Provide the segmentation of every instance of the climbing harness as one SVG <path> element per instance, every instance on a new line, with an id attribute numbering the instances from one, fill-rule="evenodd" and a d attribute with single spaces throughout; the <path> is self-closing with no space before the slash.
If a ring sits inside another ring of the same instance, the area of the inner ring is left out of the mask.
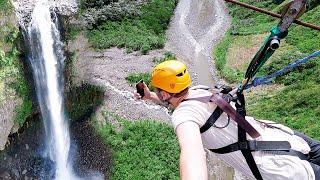
<path id="1" fill-rule="evenodd" d="M 220 94 L 214 93 L 210 96 L 208 96 L 193 98 L 189 98 L 185 100 L 196 100 L 204 102 L 209 102 L 209 101 L 214 103 L 218 106 L 214 111 L 207 122 L 206 122 L 204 126 L 200 128 L 200 132 L 203 132 L 210 128 L 219 117 L 224 112 L 241 127 L 252 137 L 255 138 L 259 137 L 261 135 L 256 130 L 249 122 L 245 120 L 244 116 L 240 114 L 230 105 L 228 101 L 230 101 L 233 97 L 229 94 L 224 94 L 223 98 Z"/>
<path id="2" fill-rule="evenodd" d="M 251 153 L 255 151 L 262 151 L 269 154 L 282 155 L 287 155 L 294 156 L 298 157 L 303 160 L 308 160 L 308 154 L 304 154 L 298 151 L 292 150 L 289 141 L 267 141 L 247 140 L 246 133 L 248 133 L 251 137 L 255 138 L 259 136 L 259 134 L 237 111 L 228 103 L 238 101 L 238 98 L 235 98 L 230 94 L 231 88 L 225 89 L 225 88 L 219 93 L 214 93 L 210 96 L 205 96 L 185 99 L 184 101 L 195 100 L 206 103 L 208 102 L 212 102 L 217 105 L 217 106 L 211 115 L 202 127 L 200 127 L 200 134 L 205 132 L 212 127 L 221 128 L 214 125 L 219 118 L 224 111 L 228 116 L 228 124 L 224 126 L 226 127 L 229 123 L 230 118 L 236 121 L 238 125 L 238 142 L 233 143 L 224 147 L 216 149 L 208 149 L 214 153 L 223 154 L 229 153 L 240 150 L 243 154 L 255 178 L 259 180 L 262 179 L 261 175 Z M 201 89 L 208 90 L 211 88 L 198 88 Z M 262 123 L 270 127 L 269 123 Z M 274 128 L 280 129 L 273 126 L 271 127 Z M 283 131 L 285 130 L 279 129 Z"/>
<path id="3" fill-rule="evenodd" d="M 284 74 L 294 69 L 307 62 L 311 59 L 320 56 L 320 51 L 315 51 L 317 52 L 314 52 L 308 56 L 298 60 L 292 63 L 277 71 L 271 74 L 267 75 L 263 77 L 259 77 L 253 78 L 255 79 L 244 88 L 246 89 L 250 89 L 248 88 L 254 87 L 265 84 L 270 84 L 272 80 L 271 79 Z"/>

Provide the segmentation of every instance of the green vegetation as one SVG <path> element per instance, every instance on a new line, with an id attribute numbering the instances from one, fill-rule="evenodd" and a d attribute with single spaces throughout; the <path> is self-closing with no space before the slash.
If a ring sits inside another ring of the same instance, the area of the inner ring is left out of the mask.
<path id="1" fill-rule="evenodd" d="M 6 0 L 0 0 L 0 9 L 1 13 L 5 12 L 4 13 L 8 12 L 12 10 L 12 5 L 11 7 L 10 1 Z"/>
<path id="2" fill-rule="evenodd" d="M 174 53 L 168 51 L 164 53 L 164 57 L 159 57 L 161 58 L 154 57 L 152 61 L 156 63 L 157 64 L 161 63 L 168 60 L 176 60 L 176 57 Z"/>
<path id="3" fill-rule="evenodd" d="M 20 126 L 22 126 L 25 121 L 32 113 L 33 109 L 33 104 L 30 95 L 30 88 L 28 83 L 24 76 L 22 66 L 20 65 L 19 69 L 19 74 L 17 74 L 15 82 L 12 83 L 12 86 L 15 90 L 17 94 L 21 99 L 22 97 L 22 103 L 19 107 L 18 105 L 15 110 L 16 114 L 15 120 L 14 122 Z"/>
<path id="4" fill-rule="evenodd" d="M 232 26 L 229 32 L 233 35 L 246 35 L 259 33 L 268 32 L 271 28 L 271 27 L 276 25 L 278 21 L 273 18 L 270 17 L 260 13 L 249 10 L 237 5 L 229 4 L 230 13 L 232 16 Z M 273 10 L 277 5 L 272 2 L 272 0 L 258 1 L 247 0 L 243 0 L 241 1 L 257 7 L 263 8 L 267 10 Z"/>
<path id="5" fill-rule="evenodd" d="M 11 94 L 11 97 L 14 93 L 22 99 L 22 104 L 17 106 L 15 110 L 16 116 L 13 121 L 20 126 L 23 124 L 27 117 L 31 114 L 32 110 L 32 102 L 30 98 L 30 90 L 25 78 L 24 79 L 23 73 L 22 64 L 20 64 L 18 57 L 18 52 L 14 47 L 7 53 L 3 52 L 5 51 L 0 50 L 0 82 L 3 83 L 3 87 L 0 90 L 1 95 L 0 101 L 5 101 L 7 97 L 3 97 Z"/>
<path id="6" fill-rule="evenodd" d="M 301 131 L 306 133 L 311 136 L 319 140 L 320 139 L 319 132 L 320 124 L 319 120 L 320 110 L 319 102 L 320 104 L 319 93 L 320 84 L 310 81 L 304 81 L 289 86 L 285 86 L 285 88 L 279 90 L 275 90 L 268 94 L 257 96 L 250 97 L 247 102 L 248 108 L 249 113 L 264 119 L 276 120 L 281 123 L 286 124 L 293 128 Z"/>
<path id="7" fill-rule="evenodd" d="M 19 59 L 20 52 L 17 49 L 18 44 L 20 43 L 21 39 L 18 28 L 10 21 L 14 15 L 11 11 L 12 7 L 9 1 L 0 1 L 0 12 L 1 16 L 0 18 L 3 24 L 0 28 L 0 85 L 0 101 L 5 103 L 7 96 L 17 96 L 22 99 L 22 104 L 16 105 L 15 112 L 16 114 L 14 118 L 14 122 L 20 126 L 23 124 L 26 119 L 32 112 L 32 102 L 30 96 L 30 90 L 27 81 L 24 76 L 23 66 Z"/>
<path id="8" fill-rule="evenodd" d="M 296 46 L 301 52 L 306 53 L 311 52 L 315 50 L 319 50 L 320 48 L 320 42 L 319 44 L 320 35 L 319 31 L 314 30 L 302 26 L 294 25 L 289 34 L 286 40 L 289 44 Z M 320 26 L 320 20 L 319 22 L 320 16 L 320 5 L 313 9 L 304 14 L 300 19 L 306 22 L 309 22 L 314 24 Z M 319 3 L 320 4 L 320 0 Z"/>
<path id="9" fill-rule="evenodd" d="M 140 81 L 141 80 L 145 81 L 143 82 L 145 83 L 149 86 L 150 86 L 151 76 L 151 74 L 149 73 L 131 73 L 133 74 L 129 74 L 129 76 L 125 78 L 128 82 L 130 85 L 134 85 Z"/>
<path id="10" fill-rule="evenodd" d="M 109 4 L 109 5 L 102 6 L 109 11 L 100 11 L 97 9 L 90 9 L 84 13 L 84 15 L 89 23 L 89 19 L 95 19 L 90 22 L 88 35 L 89 41 L 95 49 L 103 49 L 115 46 L 121 48 L 125 48 L 127 52 L 136 51 L 140 51 L 144 54 L 153 49 L 161 48 L 164 46 L 165 38 L 165 31 L 168 25 L 176 4 L 176 0 L 149 0 L 144 3 L 140 3 L 137 1 L 123 1 Z M 112 13 L 106 13 L 111 11 L 119 15 L 117 17 Z"/>
<path id="11" fill-rule="evenodd" d="M 110 145 L 113 153 L 113 165 L 110 179 L 121 180 L 130 179 L 179 179 L 178 161 L 179 157 L 179 147 L 172 128 L 167 124 L 149 120 L 129 121 L 123 119 L 118 116 L 105 111 L 103 115 L 108 123 L 102 127 L 97 127 L 97 133 L 104 139 L 106 143 Z M 119 128 L 114 127 L 110 122 L 110 118 L 120 124 Z"/>
<path id="12" fill-rule="evenodd" d="M 109 48 L 113 46 L 116 46 L 120 48 L 126 48 L 127 52 L 137 51 L 141 51 L 144 55 L 148 50 L 160 48 L 164 45 L 164 36 L 159 36 L 153 31 L 148 29 L 148 27 L 143 23 L 138 21 L 133 23 L 131 20 L 124 20 L 120 22 L 115 22 L 109 21 L 99 27 L 99 29 L 90 31 L 89 36 L 89 40 L 93 47 L 97 49 L 102 49 Z"/>
<path id="13" fill-rule="evenodd" d="M 232 83 L 237 82 L 241 73 L 241 72 L 238 71 L 231 68 L 225 68 L 226 62 L 227 53 L 226 49 L 229 49 L 230 43 L 231 43 L 233 39 L 231 35 L 227 32 L 226 36 L 224 38 L 215 48 L 213 53 L 214 53 L 215 64 L 220 76 L 224 77 L 226 80 Z"/>
<path id="14" fill-rule="evenodd" d="M 67 29 L 66 27 L 65 37 L 66 41 L 75 40 L 77 36 L 81 31 L 81 28 L 76 26 L 71 26 L 69 25 Z"/>
<path id="15" fill-rule="evenodd" d="M 293 128 L 306 133 L 316 139 L 320 139 L 318 131 L 320 124 L 318 117 L 320 112 L 319 106 L 320 86 L 319 80 L 320 72 L 320 57 L 314 59 L 285 75 L 275 78 L 274 82 L 284 87 L 277 86 L 271 91 L 265 92 L 254 89 L 255 95 L 248 94 L 247 98 L 248 114 L 263 119 L 268 119 L 283 123 Z M 224 38 L 215 48 L 213 52 L 220 75 L 230 82 L 235 82 L 239 83 L 243 79 L 246 68 L 251 59 L 263 42 L 258 37 L 266 37 L 266 33 L 280 21 L 238 6 L 230 5 L 230 11 L 233 18 L 232 23 L 232 27 Z M 258 76 L 262 76 L 276 71 L 294 61 L 320 49 L 319 39 L 320 35 L 318 31 L 309 29 L 298 25 L 293 25 L 289 30 L 289 36 L 283 40 L 280 47 L 259 73 Z M 320 11 L 320 3 L 316 1 L 312 1 L 307 12 L 300 18 L 303 21 L 319 25 Z M 281 1 L 257 1 L 243 0 L 241 1 L 260 7 L 277 12 L 284 3 Z M 237 66 L 232 65 L 237 63 Z"/>

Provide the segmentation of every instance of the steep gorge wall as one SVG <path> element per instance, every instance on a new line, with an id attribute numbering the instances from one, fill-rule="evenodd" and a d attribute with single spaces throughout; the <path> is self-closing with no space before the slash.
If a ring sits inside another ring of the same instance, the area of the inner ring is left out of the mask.
<path id="1" fill-rule="evenodd" d="M 0 74 L 0 150 L 4 149 L 9 135 L 17 132 L 19 128 L 24 122 L 27 117 L 32 114 L 32 105 L 30 91 L 24 69 L 24 59 L 23 53 L 20 47 L 22 42 L 17 20 L 11 4 L 5 2 L 0 5 Z"/>

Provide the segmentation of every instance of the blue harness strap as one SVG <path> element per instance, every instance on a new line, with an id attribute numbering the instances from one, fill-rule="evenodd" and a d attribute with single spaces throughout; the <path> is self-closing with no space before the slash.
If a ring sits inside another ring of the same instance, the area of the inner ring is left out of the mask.
<path id="1" fill-rule="evenodd" d="M 318 51 L 311 53 L 309 56 L 305 57 L 294 62 L 275 72 L 271 74 L 267 75 L 263 77 L 256 77 L 251 83 L 246 85 L 245 89 L 250 89 L 248 88 L 254 87 L 265 84 L 267 84 L 271 83 L 271 79 L 284 74 L 298 67 L 307 62 L 311 59 L 320 56 L 320 51 Z"/>

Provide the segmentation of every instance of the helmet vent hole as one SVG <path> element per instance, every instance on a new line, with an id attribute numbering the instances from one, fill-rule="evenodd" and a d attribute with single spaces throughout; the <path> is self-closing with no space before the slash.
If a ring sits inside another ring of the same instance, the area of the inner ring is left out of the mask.
<path id="1" fill-rule="evenodd" d="M 182 72 L 176 75 L 178 77 L 183 76 L 183 73 Z"/>

